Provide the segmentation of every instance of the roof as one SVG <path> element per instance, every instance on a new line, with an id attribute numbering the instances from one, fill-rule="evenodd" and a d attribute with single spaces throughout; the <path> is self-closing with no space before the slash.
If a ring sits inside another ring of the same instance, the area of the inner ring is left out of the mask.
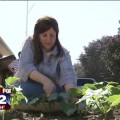
<path id="1" fill-rule="evenodd" d="M 4 41 L 0 36 L 0 52 L 3 56 L 14 55 L 12 51 Z"/>

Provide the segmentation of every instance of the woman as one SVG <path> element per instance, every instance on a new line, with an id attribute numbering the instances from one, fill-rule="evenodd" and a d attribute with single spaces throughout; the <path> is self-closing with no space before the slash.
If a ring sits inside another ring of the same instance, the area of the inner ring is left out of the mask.
<path id="1" fill-rule="evenodd" d="M 35 97 L 40 96 L 45 93 L 48 97 L 52 92 L 59 92 L 63 90 L 67 91 L 72 88 L 76 86 L 76 78 L 71 61 L 71 59 L 68 51 L 64 48 L 61 45 L 58 37 L 59 29 L 57 21 L 53 18 L 48 16 L 45 16 L 45 17 L 38 19 L 35 25 L 33 37 L 28 37 L 23 47 L 21 54 L 19 66 L 19 69 L 15 75 L 17 77 L 21 78 L 21 80 L 23 80 L 16 84 L 21 86 L 23 90 L 23 94 L 27 97 L 31 97 L 31 98 Z"/>

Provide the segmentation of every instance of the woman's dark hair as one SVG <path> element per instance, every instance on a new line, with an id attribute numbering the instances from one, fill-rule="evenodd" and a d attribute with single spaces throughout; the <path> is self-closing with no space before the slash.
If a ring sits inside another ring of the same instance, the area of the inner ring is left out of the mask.
<path id="1" fill-rule="evenodd" d="M 22 51 L 18 52 L 18 56 L 20 59 L 21 52 Z"/>
<path id="2" fill-rule="evenodd" d="M 56 44 L 58 52 L 57 56 L 59 56 L 63 55 L 63 50 L 61 45 L 59 41 L 58 35 L 59 31 L 58 23 L 57 22 L 54 18 L 47 16 L 44 17 L 39 19 L 38 19 L 35 25 L 34 30 L 33 38 L 32 42 L 33 40 L 34 50 L 34 61 L 35 65 L 37 65 L 42 61 L 43 57 L 43 52 L 41 46 L 41 44 L 39 38 L 39 34 L 43 33 L 50 29 L 51 27 L 55 30 L 56 34 L 56 41 L 55 46 Z"/>

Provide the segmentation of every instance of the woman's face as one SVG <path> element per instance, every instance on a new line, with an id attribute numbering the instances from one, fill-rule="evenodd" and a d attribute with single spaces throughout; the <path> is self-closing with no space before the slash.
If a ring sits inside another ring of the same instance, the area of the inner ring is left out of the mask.
<path id="1" fill-rule="evenodd" d="M 47 52 L 50 52 L 55 43 L 56 39 L 56 33 L 54 29 L 52 28 L 49 29 L 49 30 L 43 33 L 39 34 L 40 41 L 43 49 Z"/>

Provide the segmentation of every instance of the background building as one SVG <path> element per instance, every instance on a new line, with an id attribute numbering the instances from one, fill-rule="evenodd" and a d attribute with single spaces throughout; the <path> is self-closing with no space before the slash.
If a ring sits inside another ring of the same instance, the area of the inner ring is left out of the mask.
<path id="1" fill-rule="evenodd" d="M 0 36 L 0 52 L 3 56 L 14 55 L 14 53 L 12 51 L 4 41 Z"/>

